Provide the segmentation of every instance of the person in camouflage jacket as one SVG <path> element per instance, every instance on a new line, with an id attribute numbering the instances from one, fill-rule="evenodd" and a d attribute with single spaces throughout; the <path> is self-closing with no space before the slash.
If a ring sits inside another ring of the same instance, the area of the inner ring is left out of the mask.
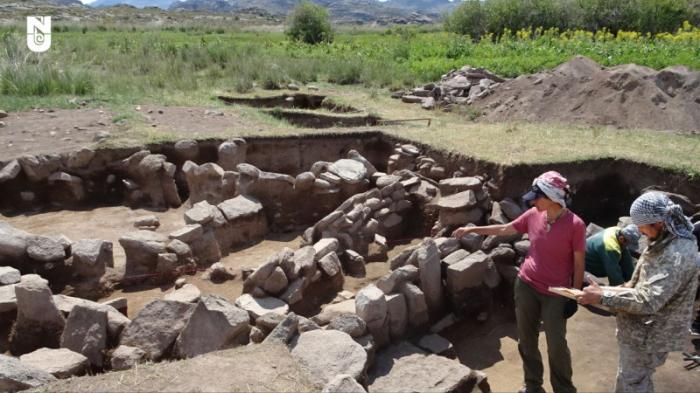
<path id="1" fill-rule="evenodd" d="M 602 304 L 617 313 L 617 335 L 619 350 L 619 363 L 615 392 L 654 392 L 652 376 L 656 368 L 664 363 L 669 352 L 685 350 L 696 291 L 698 286 L 697 241 L 692 232 L 692 226 L 678 205 L 674 204 L 663 194 L 656 192 L 648 192 L 637 198 L 632 205 L 630 215 L 633 222 L 651 242 L 642 254 L 630 281 L 622 285 L 631 289 L 626 292 L 604 291 L 594 283 L 587 287 L 577 299 L 582 304 Z"/>

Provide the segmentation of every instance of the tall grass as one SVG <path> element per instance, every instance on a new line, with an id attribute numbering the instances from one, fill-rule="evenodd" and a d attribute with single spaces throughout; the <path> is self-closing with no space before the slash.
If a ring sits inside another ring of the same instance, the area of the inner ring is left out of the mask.
<path id="1" fill-rule="evenodd" d="M 19 96 L 44 96 L 56 94 L 86 95 L 94 91 L 94 83 L 90 74 L 79 67 L 72 67 L 68 69 L 62 69 L 50 58 L 28 51 L 25 46 L 20 45 L 21 38 L 16 34 L 5 33 L 0 38 L 0 87 L 0 94 Z"/>
<path id="2" fill-rule="evenodd" d="M 680 32 L 655 36 L 623 32 L 614 35 L 609 32 L 564 31 L 539 29 L 508 32 L 476 42 L 459 35 L 442 32 L 425 32 L 409 29 L 394 29 L 381 33 L 377 32 L 338 34 L 334 42 L 311 45 L 288 40 L 282 33 L 249 33 L 164 30 L 112 30 L 83 32 L 79 29 L 54 32 L 52 49 L 43 54 L 28 53 L 20 33 L 2 33 L 0 52 L 0 95 L 9 96 L 91 95 L 104 102 L 127 102 L 160 100 L 171 92 L 181 96 L 189 93 L 218 90 L 251 91 L 253 83 L 266 88 L 279 88 L 290 82 L 304 83 L 326 81 L 341 84 L 362 84 L 373 88 L 410 86 L 439 79 L 447 71 L 467 64 L 486 67 L 499 74 L 510 77 L 555 66 L 579 54 L 588 56 L 605 65 L 636 63 L 658 69 L 679 64 L 700 70 L 700 30 L 687 24 Z"/>

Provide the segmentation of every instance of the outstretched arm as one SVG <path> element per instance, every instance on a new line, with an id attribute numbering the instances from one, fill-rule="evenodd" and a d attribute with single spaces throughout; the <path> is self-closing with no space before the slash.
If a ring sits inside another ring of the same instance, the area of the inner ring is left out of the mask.
<path id="1" fill-rule="evenodd" d="M 517 234 L 519 232 L 512 226 L 514 225 L 510 224 L 495 225 L 471 227 L 461 227 L 455 230 L 452 234 L 452 236 L 458 239 L 470 233 L 473 233 L 481 235 L 485 235 L 506 236 Z"/>

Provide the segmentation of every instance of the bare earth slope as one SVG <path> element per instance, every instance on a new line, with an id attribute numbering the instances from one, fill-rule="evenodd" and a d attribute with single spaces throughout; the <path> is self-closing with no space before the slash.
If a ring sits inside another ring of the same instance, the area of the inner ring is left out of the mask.
<path id="1" fill-rule="evenodd" d="M 165 363 L 140 365 L 129 370 L 61 380 L 41 387 L 36 391 L 45 392 L 222 392 L 304 392 L 321 391 L 320 387 L 314 386 L 285 347 L 276 345 L 254 345 L 206 354 L 192 359 Z"/>
<path id="2" fill-rule="evenodd" d="M 691 71 L 681 65 L 658 71 L 647 67 L 629 64 L 606 68 L 585 57 L 579 56 L 553 69 L 530 75 L 521 76 L 503 83 L 493 94 L 475 102 L 478 107 L 484 109 L 487 121 L 500 121 L 521 120 L 612 125 L 627 128 L 640 128 L 660 130 L 700 131 L 700 72 Z"/>

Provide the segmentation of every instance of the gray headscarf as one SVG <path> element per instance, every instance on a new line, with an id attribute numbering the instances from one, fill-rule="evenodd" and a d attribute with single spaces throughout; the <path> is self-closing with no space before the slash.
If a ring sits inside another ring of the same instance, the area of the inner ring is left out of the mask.
<path id="1" fill-rule="evenodd" d="M 693 227 L 689 219 L 683 213 L 681 206 L 672 202 L 665 194 L 651 191 L 643 194 L 634 201 L 630 209 L 630 215 L 632 222 L 636 225 L 643 225 L 652 224 L 658 222 L 664 222 L 667 228 L 672 234 L 682 238 L 694 239 L 696 237 L 692 233 Z"/>

